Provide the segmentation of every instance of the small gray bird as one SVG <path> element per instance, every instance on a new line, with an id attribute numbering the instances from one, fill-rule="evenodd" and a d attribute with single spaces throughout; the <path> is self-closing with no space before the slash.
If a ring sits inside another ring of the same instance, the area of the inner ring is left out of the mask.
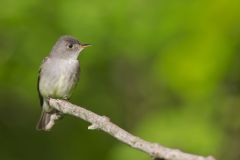
<path id="1" fill-rule="evenodd" d="M 80 69 L 78 58 L 79 54 L 82 50 L 90 45 L 81 43 L 76 39 L 70 36 L 61 36 L 52 49 L 49 56 L 44 59 L 40 68 L 38 79 L 38 91 L 41 105 L 42 109 L 42 113 L 39 121 L 36 128 L 39 130 L 47 131 L 51 129 L 54 120 L 59 118 L 61 114 L 56 110 L 50 107 L 48 103 L 48 98 L 55 98 L 68 100 L 71 94 L 72 90 L 76 85 L 79 79 L 79 75 Z"/>

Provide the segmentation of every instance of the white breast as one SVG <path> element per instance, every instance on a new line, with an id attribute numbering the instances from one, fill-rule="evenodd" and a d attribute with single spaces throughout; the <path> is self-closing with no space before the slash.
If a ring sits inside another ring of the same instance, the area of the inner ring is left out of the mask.
<path id="1" fill-rule="evenodd" d="M 50 97 L 59 97 L 66 98 L 70 96 L 71 92 L 77 81 L 79 72 L 79 62 L 76 60 L 71 60 L 55 59 L 57 58 L 51 59 L 49 58 L 42 66 L 41 70 L 41 74 L 39 86 L 40 91 L 43 96 Z"/>

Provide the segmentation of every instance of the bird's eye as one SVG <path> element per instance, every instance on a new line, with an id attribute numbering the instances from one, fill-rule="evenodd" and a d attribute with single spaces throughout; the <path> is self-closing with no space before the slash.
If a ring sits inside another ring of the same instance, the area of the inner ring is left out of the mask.
<path id="1" fill-rule="evenodd" d="M 69 43 L 68 48 L 73 48 L 73 46 L 74 45 L 70 44 Z"/>

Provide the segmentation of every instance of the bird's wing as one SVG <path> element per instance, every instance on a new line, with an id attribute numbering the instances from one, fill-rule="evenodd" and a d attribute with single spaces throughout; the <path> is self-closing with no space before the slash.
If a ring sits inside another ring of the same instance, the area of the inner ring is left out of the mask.
<path id="1" fill-rule="evenodd" d="M 41 68 L 44 63 L 45 63 L 48 58 L 49 57 L 45 57 L 42 62 L 41 65 L 40 69 L 39 70 L 38 75 L 37 88 L 40 102 L 41 108 L 43 104 L 43 97 L 40 92 L 39 84 L 41 76 L 40 78 L 41 70 Z"/>

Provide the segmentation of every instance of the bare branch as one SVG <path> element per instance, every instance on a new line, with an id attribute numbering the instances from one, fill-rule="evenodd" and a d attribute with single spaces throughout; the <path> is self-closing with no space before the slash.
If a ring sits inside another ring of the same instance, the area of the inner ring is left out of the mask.
<path id="1" fill-rule="evenodd" d="M 67 114 L 80 118 L 92 124 L 87 128 L 90 129 L 98 129 L 103 131 L 111 135 L 115 138 L 122 142 L 127 144 L 133 148 L 135 148 L 144 152 L 148 154 L 157 160 L 215 160 L 213 157 L 209 156 L 210 157 L 205 157 L 181 152 L 180 150 L 167 148 L 159 144 L 146 141 L 129 133 L 110 121 L 109 117 L 101 116 L 99 115 L 79 106 L 75 105 L 63 100 L 50 99 L 49 104 L 54 108 L 65 114 Z"/>

